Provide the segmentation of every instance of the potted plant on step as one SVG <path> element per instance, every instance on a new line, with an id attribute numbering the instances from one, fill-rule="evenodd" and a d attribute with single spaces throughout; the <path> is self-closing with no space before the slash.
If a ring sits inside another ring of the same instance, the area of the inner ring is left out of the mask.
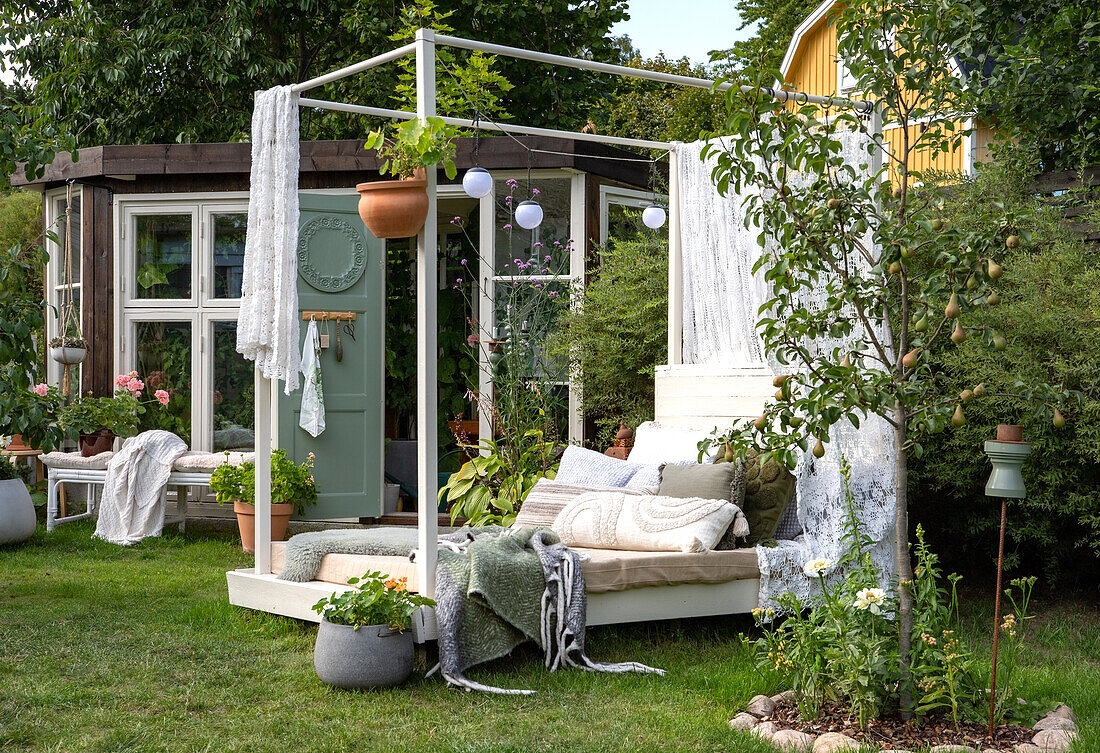
<path id="1" fill-rule="evenodd" d="M 0 456 L 0 546 L 25 541 L 33 535 L 36 525 L 36 515 L 30 494 L 16 466 L 6 457 Z"/>
<path id="2" fill-rule="evenodd" d="M 115 394 L 110 397 L 94 397 L 90 394 L 77 398 L 58 412 L 61 425 L 70 432 L 78 435 L 81 456 L 88 457 L 110 450 L 116 437 L 128 437 L 138 433 L 139 419 L 147 410 L 148 405 L 166 406 L 170 401 L 170 394 L 164 390 L 157 390 L 152 398 L 141 400 L 146 385 L 135 371 L 115 377 Z M 49 396 L 41 391 L 46 385 L 36 385 L 35 391 L 44 397 Z"/>
<path id="3" fill-rule="evenodd" d="M 298 464 L 289 459 L 282 448 L 272 452 L 271 463 L 271 537 L 273 541 L 283 541 L 291 514 L 300 514 L 317 503 L 317 491 L 313 473 L 315 455 L 311 452 L 305 462 Z M 244 552 L 255 553 L 255 462 L 246 462 L 239 465 L 223 464 L 213 471 L 209 485 L 219 504 L 233 502 Z"/>
<path id="4" fill-rule="evenodd" d="M 418 119 L 403 122 L 393 128 L 389 139 L 384 130 L 371 131 L 364 148 L 375 149 L 381 162 L 379 173 L 396 176 L 397 180 L 379 181 L 358 184 L 356 188 L 360 195 L 358 208 L 360 216 L 371 233 L 377 238 L 401 238 L 415 236 L 425 224 L 428 208 L 425 170 L 442 162 L 446 174 L 451 180 L 457 176 L 457 169 L 453 160 L 456 149 L 453 139 L 456 131 L 436 116 L 422 121 Z"/>
<path id="5" fill-rule="evenodd" d="M 435 601 L 408 591 L 406 578 L 395 579 L 380 572 L 368 572 L 360 578 L 350 578 L 347 583 L 356 587 L 321 600 L 312 608 L 322 616 L 315 646 L 315 671 L 322 681 L 337 687 L 357 689 L 364 688 L 394 687 L 405 681 L 412 672 L 414 653 L 413 634 L 408 631 L 414 611 L 424 606 L 435 606 Z"/>

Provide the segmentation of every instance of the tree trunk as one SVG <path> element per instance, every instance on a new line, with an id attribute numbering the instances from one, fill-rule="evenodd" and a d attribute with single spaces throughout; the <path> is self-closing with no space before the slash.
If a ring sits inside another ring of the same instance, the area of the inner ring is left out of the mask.
<path id="1" fill-rule="evenodd" d="M 902 402 L 898 400 L 895 408 L 897 453 L 896 470 L 896 501 L 895 540 L 897 567 L 899 607 L 898 617 L 900 673 L 901 677 L 900 702 L 902 718 L 907 720 L 913 717 L 913 708 L 909 669 L 913 613 L 911 585 L 913 576 L 908 544 L 907 485 L 907 457 L 905 447 L 905 429 L 907 417 Z"/>

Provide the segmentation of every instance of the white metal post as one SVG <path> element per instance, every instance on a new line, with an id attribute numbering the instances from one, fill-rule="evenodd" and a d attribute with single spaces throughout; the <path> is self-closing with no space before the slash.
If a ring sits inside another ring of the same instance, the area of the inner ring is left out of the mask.
<path id="1" fill-rule="evenodd" d="M 682 364 L 683 313 L 682 294 L 683 264 L 681 247 L 680 208 L 680 193 L 678 161 L 675 142 L 669 153 L 669 205 L 668 209 L 669 229 L 668 251 L 669 255 L 668 272 L 668 346 L 667 364 L 672 365 Z"/>
<path id="2" fill-rule="evenodd" d="M 255 371 L 255 451 L 256 455 L 255 486 L 255 531 L 254 542 L 255 574 L 265 575 L 271 572 L 271 482 L 270 461 L 272 449 L 272 434 L 274 389 L 271 381 L 264 376 L 258 367 Z"/>
<path id="3" fill-rule="evenodd" d="M 418 577 L 420 594 L 434 598 L 437 551 L 438 430 L 437 425 L 438 399 L 437 364 L 437 290 L 438 286 L 437 229 L 437 167 L 427 167 L 428 215 L 424 226 L 418 237 L 417 272 L 417 439 L 418 483 Z M 417 116 L 423 120 L 436 115 L 435 35 L 431 29 L 419 29 L 416 35 Z"/>
<path id="4" fill-rule="evenodd" d="M 493 383 L 493 366 L 488 359 L 489 351 L 485 341 L 495 338 L 495 227 L 495 187 L 488 195 L 479 200 L 479 248 L 478 277 L 479 303 L 478 307 L 479 365 L 479 392 L 482 399 L 478 401 L 479 440 L 493 439 L 489 411 L 481 409 L 484 401 L 492 397 Z"/>

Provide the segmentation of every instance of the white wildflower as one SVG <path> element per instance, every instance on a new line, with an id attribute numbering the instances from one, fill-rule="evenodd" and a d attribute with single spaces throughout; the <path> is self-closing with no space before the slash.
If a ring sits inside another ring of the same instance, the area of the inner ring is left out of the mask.
<path id="1" fill-rule="evenodd" d="M 816 578 L 820 578 L 833 567 L 833 562 L 827 559 L 816 559 L 808 561 L 804 564 L 803 571 L 807 577 Z"/>
<path id="2" fill-rule="evenodd" d="M 879 588 L 869 588 L 858 591 L 853 604 L 857 609 L 864 610 L 869 610 L 875 614 L 881 614 L 881 606 L 885 601 L 886 596 L 884 590 Z"/>

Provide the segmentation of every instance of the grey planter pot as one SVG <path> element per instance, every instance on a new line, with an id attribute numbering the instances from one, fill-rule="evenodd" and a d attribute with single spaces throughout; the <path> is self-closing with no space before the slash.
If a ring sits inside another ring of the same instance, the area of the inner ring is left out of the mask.
<path id="1" fill-rule="evenodd" d="M 315 671 L 323 682 L 337 687 L 353 689 L 394 687 L 404 682 L 412 673 L 414 654 L 414 643 L 411 629 L 401 633 L 392 632 L 388 626 L 380 625 L 362 627 L 357 631 L 348 626 L 334 624 L 322 619 L 316 640 L 314 657 Z"/>
<path id="2" fill-rule="evenodd" d="M 28 490 L 22 479 L 0 480 L 0 545 L 22 542 L 28 539 L 33 535 L 36 525 L 35 510 Z"/>

